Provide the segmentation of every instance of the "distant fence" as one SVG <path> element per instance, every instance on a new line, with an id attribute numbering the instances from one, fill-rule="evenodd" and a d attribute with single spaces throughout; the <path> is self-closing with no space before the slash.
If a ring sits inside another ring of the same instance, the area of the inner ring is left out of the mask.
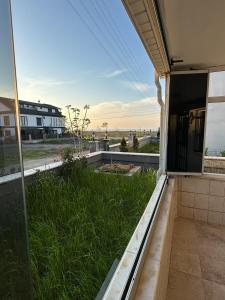
<path id="1" fill-rule="evenodd" d="M 205 156 L 204 159 L 204 172 L 208 173 L 225 174 L 225 157 L 219 157 Z"/>
<path id="2" fill-rule="evenodd" d="M 143 136 L 145 137 L 142 137 L 138 139 L 139 143 L 139 147 L 142 147 L 147 144 L 152 143 L 159 143 L 159 138 L 155 137 L 147 136 Z M 119 152 L 120 150 L 120 143 L 116 143 L 118 144 L 110 145 L 109 147 L 110 151 L 112 151 Z"/>

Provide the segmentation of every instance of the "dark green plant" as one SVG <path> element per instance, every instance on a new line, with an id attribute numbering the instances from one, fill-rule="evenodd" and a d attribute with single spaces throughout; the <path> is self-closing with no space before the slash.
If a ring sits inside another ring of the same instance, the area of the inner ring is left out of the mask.
<path id="1" fill-rule="evenodd" d="M 69 176 L 78 169 L 86 168 L 87 166 L 87 161 L 86 157 L 75 157 L 74 159 L 74 149 L 69 147 L 62 150 L 61 156 L 63 161 L 63 164 L 60 169 L 60 175 L 67 177 Z"/>
<path id="2" fill-rule="evenodd" d="M 138 150 L 139 146 L 139 142 L 137 137 L 135 136 L 137 135 L 134 135 L 133 140 L 133 148 L 136 152 Z"/>
<path id="3" fill-rule="evenodd" d="M 128 152 L 127 142 L 126 141 L 124 137 L 123 137 L 121 141 L 120 150 L 122 152 Z"/>
<path id="4" fill-rule="evenodd" d="M 222 155 L 220 156 L 225 157 L 225 150 L 224 150 L 219 153 Z"/>
<path id="5" fill-rule="evenodd" d="M 158 128 L 157 134 L 157 138 L 160 138 L 160 128 Z"/>

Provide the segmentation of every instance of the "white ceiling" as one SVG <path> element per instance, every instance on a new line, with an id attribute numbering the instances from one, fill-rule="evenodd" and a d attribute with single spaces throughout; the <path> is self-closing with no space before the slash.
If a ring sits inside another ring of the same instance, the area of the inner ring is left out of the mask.
<path id="1" fill-rule="evenodd" d="M 158 0 L 161 19 L 164 30 L 166 43 L 167 45 L 169 58 L 182 59 L 183 63 L 175 63 L 172 69 L 177 70 L 209 68 L 218 68 L 224 69 L 225 65 L 225 0 Z"/>

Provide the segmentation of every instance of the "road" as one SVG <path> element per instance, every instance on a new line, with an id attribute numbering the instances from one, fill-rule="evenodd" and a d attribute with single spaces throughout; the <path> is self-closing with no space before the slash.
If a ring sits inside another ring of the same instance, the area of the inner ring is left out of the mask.
<path id="1" fill-rule="evenodd" d="M 50 156 L 46 156 L 45 158 L 35 159 L 30 159 L 24 160 L 23 165 L 24 163 L 24 170 L 34 169 L 35 168 L 46 165 L 51 163 L 56 162 L 60 160 L 58 155 L 54 155 Z M 82 155 L 85 155 L 91 152 L 88 151 L 84 151 L 83 150 Z M 77 157 L 78 155 L 79 154 L 75 154 L 74 157 Z"/>

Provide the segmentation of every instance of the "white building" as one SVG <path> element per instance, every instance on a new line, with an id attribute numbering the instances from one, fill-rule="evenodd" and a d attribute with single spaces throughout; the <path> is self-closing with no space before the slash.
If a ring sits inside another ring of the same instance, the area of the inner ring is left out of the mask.
<path id="1" fill-rule="evenodd" d="M 16 137 L 16 123 L 15 114 L 14 101 L 10 99 L 0 97 L 0 140 L 11 139 L 15 139 Z"/>
<path id="2" fill-rule="evenodd" d="M 21 133 L 22 139 L 42 139 L 44 135 L 49 136 L 55 136 L 62 135 L 65 130 L 65 118 L 62 114 L 59 108 L 48 104 L 37 103 L 19 100 L 20 115 Z M 16 129 L 15 109 L 14 100 L 0 97 L 0 139 L 11 139 L 16 138 Z"/>
<path id="3" fill-rule="evenodd" d="M 30 139 L 28 138 L 36 139 L 43 138 L 44 134 L 52 136 L 55 135 L 60 135 L 64 133 L 65 127 L 65 118 L 58 107 L 47 104 L 24 101 L 21 100 L 19 101 L 20 113 L 21 133 L 22 139 Z"/>

